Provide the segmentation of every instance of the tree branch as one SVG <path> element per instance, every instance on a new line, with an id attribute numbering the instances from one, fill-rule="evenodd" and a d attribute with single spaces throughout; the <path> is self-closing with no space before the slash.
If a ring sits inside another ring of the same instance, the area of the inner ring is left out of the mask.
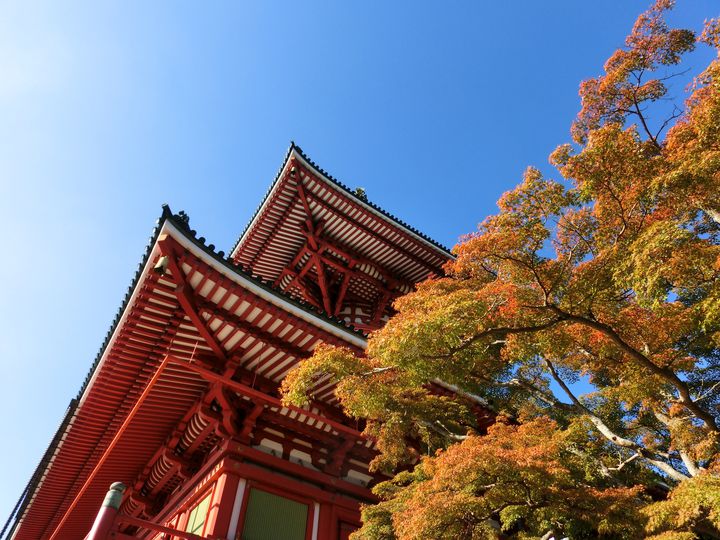
<path id="1" fill-rule="evenodd" d="M 550 328 L 563 321 L 563 317 L 558 318 L 541 324 L 522 327 L 500 327 L 487 329 L 466 339 L 465 341 L 456 347 L 451 347 L 448 352 L 440 355 L 425 355 L 422 357 L 428 359 L 445 358 L 450 358 L 457 353 L 462 351 L 473 345 L 476 342 L 484 338 L 492 336 L 502 337 L 513 334 L 528 333 L 536 332 Z"/>
<path id="2" fill-rule="evenodd" d="M 549 360 L 545 359 L 545 362 L 553 378 L 568 396 L 576 407 L 585 415 L 587 416 L 599 432 L 609 441 L 621 447 L 635 450 L 639 454 L 650 463 L 662 471 L 669 477 L 678 482 L 689 479 L 689 477 L 678 471 L 668 463 L 659 459 L 656 453 L 644 447 L 632 440 L 620 436 L 612 431 L 602 419 L 581 403 L 558 374 L 554 366 Z"/>
<path id="3" fill-rule="evenodd" d="M 658 366 L 645 355 L 630 345 L 610 326 L 593 319 L 568 313 L 554 305 L 549 305 L 550 310 L 566 320 L 584 325 L 601 332 L 639 364 L 669 383 L 676 389 L 680 397 L 679 401 L 683 405 L 699 419 L 703 421 L 709 430 L 716 432 L 720 432 L 714 416 L 702 408 L 693 400 L 688 386 L 672 370 Z"/>

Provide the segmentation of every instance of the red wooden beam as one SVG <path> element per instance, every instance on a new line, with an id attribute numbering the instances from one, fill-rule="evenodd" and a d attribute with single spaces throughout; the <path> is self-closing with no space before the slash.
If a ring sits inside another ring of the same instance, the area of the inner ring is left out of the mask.
<path id="1" fill-rule="evenodd" d="M 324 209 L 349 222 L 377 240 L 391 248 L 399 252 L 409 259 L 424 267 L 433 273 L 437 275 L 437 269 L 430 263 L 422 259 L 401 246 L 398 245 L 354 219 L 338 209 L 332 207 L 320 197 L 310 191 L 306 191 L 306 196 L 309 200 L 313 200 L 317 203 L 322 205 Z M 352 202 L 349 198 L 338 191 L 335 195 L 340 199 L 352 206 L 357 207 L 357 204 Z M 297 164 L 298 168 L 309 177 L 315 178 L 314 174 L 302 165 Z M 398 229 L 398 233 L 416 244 L 409 236 Z"/>
<path id="2" fill-rule="evenodd" d="M 161 375 L 170 361 L 171 357 L 167 355 L 158 367 L 153 376 L 121 425 L 81 488 L 63 515 L 61 519 L 48 540 L 54 540 L 58 535 L 62 527 L 97 474 L 100 468 L 105 462 L 127 428 L 148 396 Z"/>
<path id="3" fill-rule="evenodd" d="M 376 501 L 377 499 L 369 489 L 312 469 L 282 459 L 253 448 L 243 446 L 238 442 L 229 442 L 228 447 L 229 453 L 243 460 L 261 464 L 263 468 L 242 463 L 232 469 L 245 478 L 260 480 L 267 484 L 272 485 L 277 482 L 277 473 L 271 472 L 274 468 L 289 476 L 283 482 L 293 485 L 316 500 L 322 502 L 332 502 L 353 509 L 357 509 L 357 499 L 349 499 L 332 492 L 320 489 L 312 484 L 329 486 L 340 492 L 350 494 L 365 501 Z M 292 475 L 311 482 L 302 482 L 290 477 Z"/>
<path id="4" fill-rule="evenodd" d="M 316 236 L 316 241 L 321 249 L 330 251 L 334 251 L 349 261 L 353 261 L 355 265 L 360 264 L 371 266 L 376 269 L 387 282 L 387 288 L 393 288 L 398 285 L 402 285 L 406 288 L 413 289 L 415 284 L 397 277 L 389 270 L 379 263 L 361 255 L 351 248 L 331 239 L 326 235 Z M 311 234 L 306 231 L 302 231 L 307 235 Z"/>
<path id="5" fill-rule="evenodd" d="M 286 274 L 294 276 L 286 288 L 299 281 L 312 266 L 317 269 L 319 286 L 322 294 L 324 308 L 327 313 L 337 316 L 342 309 L 343 302 L 351 279 L 363 280 L 375 286 L 380 294 L 372 316 L 366 326 L 373 329 L 379 327 L 381 319 L 392 299 L 414 288 L 414 284 L 396 277 L 388 270 L 381 265 L 357 253 L 353 250 L 320 234 L 321 227 L 315 228 L 311 222 L 302 231 L 306 238 L 306 242 L 289 268 L 284 269 L 278 281 Z M 324 269 L 326 264 L 343 275 L 341 287 L 334 299 L 331 297 Z M 383 277 L 384 281 L 355 268 L 358 264 L 372 267 Z M 294 268 L 304 254 L 309 252 L 310 256 L 298 273 L 294 273 Z M 303 188 L 300 192 L 304 198 L 306 193 Z M 338 257 L 333 257 L 328 254 L 333 252 Z"/>
<path id="6" fill-rule="evenodd" d="M 243 294 L 246 298 L 253 298 L 257 301 L 257 306 L 268 313 L 276 315 L 282 320 L 286 322 L 290 320 L 294 326 L 305 329 L 311 333 L 320 336 L 325 343 L 347 347 L 356 352 L 362 353 L 363 349 L 342 339 L 307 322 L 288 313 L 274 304 L 262 298 L 247 290 L 243 290 Z M 213 280 L 226 279 L 221 274 L 195 257 L 191 254 L 187 254 L 187 260 L 192 259 L 198 263 L 204 265 L 203 272 L 211 272 Z M 238 286 L 232 282 L 230 286 L 237 290 Z"/>
<path id="7" fill-rule="evenodd" d="M 332 459 L 326 468 L 326 473 L 334 475 L 339 475 L 342 469 L 348 451 L 354 447 L 357 441 L 347 438 L 332 452 Z"/>
<path id="8" fill-rule="evenodd" d="M 340 314 L 350 281 L 351 277 L 351 272 L 345 272 L 343 276 L 342 282 L 336 298 L 334 311 L 333 315 L 337 317 Z M 352 267 L 348 268 L 352 270 Z"/>
<path id="9" fill-rule="evenodd" d="M 311 255 L 305 262 L 299 272 L 292 270 L 293 266 L 285 268 L 276 282 L 277 286 L 280 286 L 281 279 L 286 275 L 290 276 L 291 280 L 286 286 L 281 288 L 286 291 L 290 290 L 294 286 L 301 290 L 303 296 L 306 300 L 317 308 L 321 307 L 310 289 L 307 282 L 304 277 L 313 266 L 314 261 Z"/>
<path id="10" fill-rule="evenodd" d="M 387 307 L 393 296 L 389 291 L 385 290 L 381 291 L 381 295 L 377 302 L 374 314 L 369 324 L 372 326 L 379 326 L 380 321 Z"/>
<path id="11" fill-rule="evenodd" d="M 206 326 L 205 321 L 198 315 L 194 293 L 189 283 L 185 280 L 184 275 L 180 267 L 174 247 L 168 240 L 168 238 L 164 238 L 157 241 L 162 254 L 168 257 L 168 268 L 178 286 L 175 290 L 175 294 L 178 301 L 186 314 L 208 345 L 222 362 L 227 361 L 227 356 L 226 352 L 218 342 L 211 330 Z"/>
<path id="12" fill-rule="evenodd" d="M 274 348 L 299 359 L 305 358 L 309 356 L 310 352 L 300 348 L 290 345 L 285 341 L 269 332 L 260 329 L 251 323 L 244 320 L 232 313 L 227 312 L 225 309 L 207 301 L 199 301 L 198 306 L 201 312 L 205 311 L 218 314 L 220 318 L 226 321 L 236 328 L 248 334 Z"/>
<path id="13" fill-rule="evenodd" d="M 325 423 L 329 425 L 337 431 L 356 439 L 364 438 L 361 432 L 340 423 L 307 410 L 291 405 L 283 404 L 281 400 L 273 397 L 244 384 L 228 378 L 197 365 L 188 363 L 176 358 L 172 359 L 184 366 L 188 369 L 197 373 L 205 379 L 211 382 L 218 382 L 228 387 L 249 397 L 257 402 L 279 407 L 283 407 Z"/>
<path id="14" fill-rule="evenodd" d="M 258 419 L 265 409 L 264 405 L 259 404 L 255 404 L 252 410 L 246 414 L 241 430 L 237 438 L 242 442 L 249 445 L 250 440 L 250 436 L 255 426 Z"/>
<path id="15" fill-rule="evenodd" d="M 312 212 L 309 206 L 308 198 L 303 185 L 301 175 L 295 173 L 296 169 L 296 160 L 292 161 L 293 166 L 290 173 L 293 177 L 297 176 L 297 189 L 307 217 L 305 222 L 307 235 L 307 239 L 312 260 L 317 272 L 319 285 L 322 297 L 323 306 L 327 314 L 333 314 L 332 304 L 324 266 L 322 260 L 319 256 L 318 251 L 319 247 L 317 239 L 324 225 L 321 221 L 318 225 L 314 222 Z M 301 272 L 300 277 L 303 277 Z"/>
<path id="16" fill-rule="evenodd" d="M 309 205 L 307 194 L 306 194 L 302 178 L 302 174 L 300 172 L 296 172 L 298 164 L 296 160 L 292 159 L 292 166 L 290 174 L 296 181 L 298 194 L 306 214 L 308 225 L 312 231 L 313 229 L 313 215 Z M 318 249 L 316 245 L 314 249 Z"/>
<path id="17" fill-rule="evenodd" d="M 318 277 L 318 283 L 322 294 L 323 306 L 327 314 L 332 314 L 333 312 L 329 290 L 327 282 L 327 278 L 322 260 L 316 251 L 312 256 L 316 266 Z"/>
<path id="18" fill-rule="evenodd" d="M 282 224 L 291 209 L 295 206 L 295 202 L 291 200 L 286 208 L 283 212 L 278 220 L 278 226 L 272 230 L 265 241 L 261 243 L 256 252 L 250 259 L 247 265 L 248 267 L 252 267 L 252 266 L 263 251 L 263 247 L 271 242 L 273 238 L 277 233 L 279 231 L 283 229 Z M 273 202 L 279 197 L 279 191 L 274 194 L 272 202 L 266 207 L 269 209 L 273 207 Z M 235 260 L 240 259 L 237 256 Z"/>
<path id="19" fill-rule="evenodd" d="M 119 515 L 116 520 L 118 524 L 122 523 L 129 525 L 136 526 L 146 530 L 168 534 L 168 535 L 186 540 L 206 540 L 206 538 L 187 532 L 177 530 L 127 515 Z M 132 539 L 136 537 L 128 537 Z M 117 538 L 123 538 L 121 536 Z"/>

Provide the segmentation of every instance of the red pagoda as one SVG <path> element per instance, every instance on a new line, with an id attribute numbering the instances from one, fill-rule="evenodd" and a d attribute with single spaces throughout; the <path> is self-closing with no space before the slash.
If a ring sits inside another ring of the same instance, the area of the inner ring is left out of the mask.
<path id="1" fill-rule="evenodd" d="M 451 256 L 448 250 L 368 201 L 361 190 L 353 192 L 330 176 L 292 145 L 270 190 L 231 253 L 217 252 L 190 228 L 188 216 L 165 207 L 139 269 L 92 368 L 1 534 L 16 540 L 93 540 L 101 538 L 295 540 L 343 540 L 360 524 L 359 503 L 374 501 L 368 486 L 378 478 L 367 467 L 375 453 L 373 442 L 361 436 L 362 425 L 345 417 L 338 408 L 331 381 L 320 378 L 314 391 L 316 399 L 304 409 L 282 405 L 278 388 L 285 374 L 322 342 L 364 351 L 367 333 L 382 326 L 392 313 L 392 302 L 426 277 L 441 275 L 443 265 Z M 109 485 L 117 482 L 104 501 Z"/>

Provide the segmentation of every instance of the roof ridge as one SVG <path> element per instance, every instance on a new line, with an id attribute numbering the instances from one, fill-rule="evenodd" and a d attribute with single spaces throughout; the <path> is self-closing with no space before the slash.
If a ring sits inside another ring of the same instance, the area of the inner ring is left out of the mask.
<path id="1" fill-rule="evenodd" d="M 205 253 L 224 265 L 232 271 L 287 302 L 351 335 L 365 339 L 367 335 L 342 320 L 328 315 L 305 302 L 293 297 L 262 278 L 253 274 L 239 264 L 236 263 L 222 251 L 215 251 L 214 244 L 206 244 L 205 237 L 198 237 L 196 231 L 190 228 L 188 215 L 182 210 L 175 215 L 167 204 L 162 204 L 162 214 L 157 220 L 132 280 L 89 370 L 85 377 L 77 394 L 72 400 L 53 438 L 47 448 L 2 530 L 0 539 L 14 517 L 16 518 L 11 530 L 18 524 L 17 518 L 22 516 L 32 500 L 32 496 L 37 487 L 40 471 L 48 465 L 51 456 L 61 439 L 60 435 L 67 427 L 70 417 L 76 410 L 106 351 L 139 282 L 165 221 L 171 222 Z"/>
<path id="2" fill-rule="evenodd" d="M 197 237 L 197 232 L 189 227 L 185 221 L 177 222 L 182 218 L 174 214 L 169 217 L 171 222 L 185 229 L 192 241 L 206 253 L 222 264 L 250 281 L 284 300 L 289 302 L 320 319 L 330 323 L 351 334 L 355 334 L 359 337 L 366 338 L 366 334 L 339 318 L 328 314 L 309 303 L 290 294 L 276 286 L 273 282 L 253 273 L 247 268 L 233 260 L 230 254 L 226 256 L 224 251 L 215 251 L 214 244 L 205 244 L 205 237 Z"/>
<path id="3" fill-rule="evenodd" d="M 361 198 L 345 184 L 333 176 L 323 169 L 315 162 L 292 140 L 281 166 L 261 202 L 255 211 L 230 251 L 230 253 L 234 253 L 249 230 L 280 178 L 280 176 L 293 150 L 294 150 L 319 173 L 332 183 L 358 202 L 367 206 L 378 212 L 400 226 L 410 231 L 433 246 L 443 251 L 449 256 L 453 257 L 451 250 L 446 246 L 435 240 L 381 207 L 366 198 Z"/>

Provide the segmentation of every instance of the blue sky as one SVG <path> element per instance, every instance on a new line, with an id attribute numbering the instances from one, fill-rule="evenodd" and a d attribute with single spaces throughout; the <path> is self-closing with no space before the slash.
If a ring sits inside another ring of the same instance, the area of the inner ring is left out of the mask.
<path id="1" fill-rule="evenodd" d="M 5 379 L 0 399 L 0 462 L 4 463 L 0 518 L 4 522 L 91 364 L 127 288 L 164 201 L 189 213 L 193 228 L 221 249 L 229 250 L 262 199 L 292 139 L 314 160 L 350 187 L 364 186 L 370 199 L 449 247 L 493 210 L 498 196 L 518 182 L 525 167 L 532 164 L 550 172 L 546 156 L 559 144 L 569 140 L 569 125 L 578 109 L 577 87 L 581 79 L 599 74 L 604 60 L 621 42 L 648 1 L 433 1 L 391 2 L 61 2 L 3 2 L 0 6 L 0 230 L 3 236 L 0 308 L 0 366 Z M 715 0 L 683 0 L 671 17 L 673 24 L 695 28 L 720 11 Z M 709 52 L 695 53 L 697 62 L 708 62 Z"/>

